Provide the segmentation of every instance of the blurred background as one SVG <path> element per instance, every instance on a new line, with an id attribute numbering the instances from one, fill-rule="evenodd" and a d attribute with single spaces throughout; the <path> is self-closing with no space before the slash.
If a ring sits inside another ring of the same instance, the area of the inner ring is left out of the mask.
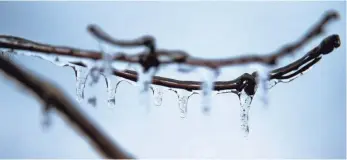
<path id="1" fill-rule="evenodd" d="M 340 20 L 329 24 L 327 32 L 307 45 L 294 56 L 282 59 L 279 67 L 295 60 L 320 43 L 323 38 L 331 34 L 339 34 L 343 45 L 332 53 L 326 56 L 307 73 L 290 83 L 278 84 L 269 91 L 269 104 L 265 107 L 257 94 L 250 109 L 250 132 L 247 138 L 240 128 L 240 103 L 237 96 L 233 94 L 214 95 L 210 115 L 203 114 L 201 106 L 201 96 L 195 95 L 189 99 L 187 118 L 181 118 L 176 93 L 165 90 L 161 107 L 152 105 L 149 111 L 140 104 L 137 87 L 123 82 L 117 90 L 115 108 L 108 107 L 106 84 L 101 79 L 95 87 L 86 85 L 85 98 L 97 96 L 97 106 L 93 107 L 84 100 L 79 108 L 125 149 L 140 158 L 340 158 L 346 157 L 346 31 L 346 2 L 288 2 L 0 2 L 0 34 L 12 35 L 50 44 L 99 50 L 98 42 L 86 31 L 87 24 L 97 24 L 112 36 L 122 39 L 132 39 L 147 34 L 155 36 L 159 48 L 184 50 L 193 56 L 208 58 L 220 58 L 237 56 L 251 53 L 264 54 L 274 51 L 283 45 L 298 39 L 329 10 L 337 10 L 341 16 Z M 91 147 L 86 139 L 78 134 L 57 114 L 50 114 L 53 123 L 47 128 L 42 127 L 43 114 L 41 104 L 27 92 L 1 74 L 0 80 L 0 158 L 99 158 L 98 153 Z M 17 56 L 13 58 L 17 63 L 38 75 L 55 83 L 76 102 L 74 72 L 71 68 L 59 67 L 47 61 L 32 57 Z M 224 68 L 217 80 L 228 80 L 233 79 L 246 72 L 252 73 L 255 67 L 251 65 Z M 184 80 L 201 80 L 199 71 L 188 74 L 179 73 L 172 67 L 163 67 L 157 75 Z"/>

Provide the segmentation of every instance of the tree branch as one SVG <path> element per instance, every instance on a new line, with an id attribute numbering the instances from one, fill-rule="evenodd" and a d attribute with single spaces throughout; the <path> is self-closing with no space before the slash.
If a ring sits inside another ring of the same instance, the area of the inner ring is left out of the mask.
<path id="1" fill-rule="evenodd" d="M 314 38 L 324 32 L 325 26 L 331 21 L 338 18 L 338 13 L 331 11 L 326 13 L 320 21 L 300 39 L 294 43 L 288 44 L 273 53 L 266 55 L 247 55 L 236 58 L 218 59 L 205 59 L 192 57 L 186 52 L 179 50 L 173 50 L 155 49 L 155 39 L 150 36 L 144 36 L 134 40 L 124 41 L 113 38 L 99 28 L 95 25 L 88 26 L 89 32 L 99 40 L 116 46 L 125 47 L 139 47 L 143 46 L 149 48 L 150 51 L 141 52 L 131 56 L 126 53 L 117 53 L 113 56 L 113 60 L 118 61 L 134 63 L 139 63 L 143 66 L 145 71 L 152 67 L 159 67 L 160 64 L 171 64 L 175 63 L 208 67 L 216 69 L 222 67 L 250 63 L 262 63 L 270 65 L 274 65 L 279 58 L 293 53 Z M 98 60 L 102 59 L 103 55 L 101 52 L 77 49 L 76 48 L 55 46 L 39 43 L 19 37 L 0 35 L 0 48 L 4 48 L 21 50 L 38 52 L 47 54 L 51 54 Z M 317 63 L 321 58 L 321 56 L 329 53 L 340 46 L 340 40 L 338 35 L 334 34 L 325 38 L 320 44 L 298 60 L 286 66 L 274 70 L 270 72 L 269 79 L 286 79 L 294 77 Z M 247 86 L 248 94 L 254 94 L 254 90 L 256 83 L 256 71 L 251 74 L 246 73 L 233 80 L 227 81 L 216 81 L 214 85 L 214 90 L 221 90 L 234 89 L 240 91 Z M 202 82 L 198 81 L 182 81 L 158 76 L 154 76 L 151 84 L 159 85 L 171 88 L 176 88 L 190 90 L 199 90 Z M 120 77 L 133 81 L 137 81 L 137 73 L 131 70 L 121 71 L 113 69 L 113 74 Z M 86 67 L 86 64 L 79 62 L 68 62 L 72 64 Z M 295 72 L 298 68 L 300 70 Z"/>
<path id="2" fill-rule="evenodd" d="M 51 83 L 40 78 L 36 77 L 32 74 L 28 73 L 19 67 L 0 56 L 0 69 L 7 75 L 11 78 L 16 81 L 22 86 L 28 89 L 42 101 L 46 107 L 45 110 L 55 109 L 61 115 L 66 118 L 69 122 L 75 126 L 80 133 L 88 138 L 96 149 L 106 158 L 113 158 L 111 159 L 119 158 L 123 159 L 128 158 L 132 158 L 131 156 L 121 149 L 121 147 L 116 144 L 94 124 L 80 111 L 78 109 L 73 102 L 71 102 L 67 96 L 63 94 L 61 90 L 60 90 Z"/>

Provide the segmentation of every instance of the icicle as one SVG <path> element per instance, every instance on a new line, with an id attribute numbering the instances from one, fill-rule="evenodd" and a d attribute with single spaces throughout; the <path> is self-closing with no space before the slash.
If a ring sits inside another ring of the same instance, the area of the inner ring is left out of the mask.
<path id="1" fill-rule="evenodd" d="M 219 74 L 218 70 L 212 70 L 207 68 L 203 68 L 203 82 L 201 86 L 202 92 L 202 108 L 204 113 L 207 114 L 210 112 L 211 108 L 212 94 L 215 80 L 216 80 Z"/>
<path id="2" fill-rule="evenodd" d="M 143 72 L 141 69 L 138 75 L 137 86 L 139 87 L 140 105 L 145 105 L 147 109 L 148 112 L 151 105 L 150 100 L 150 96 L 148 92 L 150 88 L 151 80 L 152 82 L 152 77 L 155 73 L 155 68 L 150 68 L 147 72 Z"/>
<path id="3" fill-rule="evenodd" d="M 246 134 L 244 135 L 247 136 L 249 132 L 249 113 L 250 107 L 253 97 L 252 95 L 247 95 L 247 93 L 243 90 L 242 90 L 239 95 L 240 104 L 241 108 L 240 114 L 241 120 L 241 127 L 242 131 Z"/>
<path id="4" fill-rule="evenodd" d="M 108 106 L 111 108 L 115 107 L 116 102 L 115 95 L 115 91 L 116 93 L 114 86 L 113 88 L 112 80 L 110 76 L 105 76 L 105 78 L 107 89 L 108 98 L 107 99 Z"/>
<path id="5" fill-rule="evenodd" d="M 90 84 L 89 82 L 89 86 L 93 86 L 94 84 L 98 83 L 99 79 L 101 75 L 100 70 L 99 71 L 98 67 L 95 67 L 91 68 L 91 69 L 89 73 L 91 78 Z"/>
<path id="6" fill-rule="evenodd" d="M 138 78 L 137 83 L 139 87 L 139 89 L 141 93 L 143 92 L 147 92 L 149 89 L 152 79 L 152 78 L 155 73 L 155 68 L 150 68 L 147 72 L 143 72 L 142 70 L 138 72 Z"/>
<path id="7" fill-rule="evenodd" d="M 154 96 L 154 104 L 157 106 L 161 106 L 164 92 L 162 87 L 158 86 L 156 87 L 152 87 L 154 88 L 153 90 L 154 94 L 153 92 Z"/>
<path id="8" fill-rule="evenodd" d="M 105 78 L 107 87 L 108 99 L 107 98 L 108 105 L 110 108 L 114 108 L 116 104 L 116 95 L 117 89 L 121 83 L 122 82 L 127 82 L 127 80 L 126 79 L 122 79 L 117 77 L 117 78 L 114 76 L 111 77 L 113 78 L 114 78 L 117 83 L 115 84 L 117 85 L 113 85 L 112 82 L 112 80 L 110 76 L 109 78 Z M 129 84 L 131 84 L 130 82 Z"/>
<path id="9" fill-rule="evenodd" d="M 267 107 L 268 103 L 268 88 L 269 72 L 271 71 L 271 67 L 270 66 L 262 65 L 257 65 L 257 79 L 256 94 L 260 96 L 260 98 L 263 103 L 264 107 Z"/>
<path id="10" fill-rule="evenodd" d="M 88 74 L 88 70 L 82 67 L 76 66 L 74 67 L 76 79 L 76 96 L 77 96 L 76 98 L 78 102 L 81 102 L 84 98 L 84 93 L 85 85 L 87 78 Z"/>
<path id="11" fill-rule="evenodd" d="M 187 110 L 188 96 L 180 96 L 178 101 L 179 101 L 180 116 L 181 118 L 185 118 L 187 114 Z"/>
<path id="12" fill-rule="evenodd" d="M 172 91 L 176 93 L 178 98 L 178 104 L 180 111 L 180 116 L 181 118 L 185 118 L 187 114 L 187 107 L 188 101 L 190 97 L 191 96 L 196 93 L 193 93 L 189 91 L 181 89 L 177 91 L 178 90 L 169 89 Z"/>

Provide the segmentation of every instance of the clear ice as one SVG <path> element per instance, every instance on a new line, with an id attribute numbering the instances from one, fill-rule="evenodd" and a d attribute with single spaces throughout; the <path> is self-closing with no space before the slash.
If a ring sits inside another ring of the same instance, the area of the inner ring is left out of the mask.
<path id="1" fill-rule="evenodd" d="M 178 104 L 180 112 L 180 116 L 181 118 L 185 118 L 187 115 L 187 107 L 189 106 L 187 106 L 189 98 L 194 94 L 196 93 L 194 92 L 192 92 L 182 89 L 177 90 L 179 91 L 171 89 L 170 90 L 176 93 L 178 98 Z"/>
<path id="2" fill-rule="evenodd" d="M 75 66 L 76 85 L 76 98 L 79 103 L 81 103 L 83 101 L 84 97 L 84 93 L 85 85 L 87 80 L 88 74 L 88 69 L 84 68 L 85 67 Z"/>
<path id="3" fill-rule="evenodd" d="M 211 108 L 212 94 L 214 87 L 214 83 L 217 78 L 219 74 L 218 70 L 212 70 L 207 68 L 203 68 L 202 72 L 203 76 L 203 83 L 201 84 L 202 94 L 202 108 L 204 113 L 206 114 L 210 112 Z"/>
<path id="4" fill-rule="evenodd" d="M 247 136 L 249 132 L 249 112 L 251 104 L 253 97 L 252 95 L 247 95 L 247 93 L 243 90 L 242 90 L 239 95 L 240 104 L 241 108 L 240 114 L 241 120 L 241 129 L 245 134 L 245 136 Z"/>

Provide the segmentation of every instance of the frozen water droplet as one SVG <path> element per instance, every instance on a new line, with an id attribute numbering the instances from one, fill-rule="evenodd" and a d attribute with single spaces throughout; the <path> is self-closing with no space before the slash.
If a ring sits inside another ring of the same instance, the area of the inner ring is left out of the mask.
<path id="1" fill-rule="evenodd" d="M 77 96 L 76 98 L 78 102 L 81 102 L 84 98 L 84 93 L 85 85 L 88 75 L 88 70 L 85 68 L 79 66 L 75 66 L 72 68 L 74 68 L 76 79 L 76 96 Z"/>
<path id="2" fill-rule="evenodd" d="M 239 97 L 241 109 L 240 113 L 241 121 L 241 127 L 242 131 L 246 134 L 244 135 L 247 136 L 249 132 L 249 112 L 251 104 L 253 97 L 252 95 L 247 95 L 247 93 L 243 90 L 239 93 Z"/>
<path id="3" fill-rule="evenodd" d="M 229 90 L 225 90 L 219 91 L 215 94 L 217 95 L 222 94 L 231 93 L 238 94 L 239 92 L 235 89 L 231 89 Z"/>
<path id="4" fill-rule="evenodd" d="M 94 107 L 96 107 L 97 103 L 97 100 L 95 96 L 88 98 L 88 103 Z"/>
<path id="5" fill-rule="evenodd" d="M 157 106 L 161 106 L 163 98 L 163 96 L 164 92 L 162 87 L 158 86 L 152 88 L 154 88 L 153 92 L 154 90 L 154 104 Z"/>
<path id="6" fill-rule="evenodd" d="M 212 70 L 208 68 L 201 68 L 201 69 L 203 76 L 203 83 L 201 84 L 202 94 L 202 108 L 204 113 L 207 114 L 210 112 L 211 108 L 212 94 L 214 87 L 214 83 L 217 78 L 219 75 L 219 71 L 217 70 Z"/>

